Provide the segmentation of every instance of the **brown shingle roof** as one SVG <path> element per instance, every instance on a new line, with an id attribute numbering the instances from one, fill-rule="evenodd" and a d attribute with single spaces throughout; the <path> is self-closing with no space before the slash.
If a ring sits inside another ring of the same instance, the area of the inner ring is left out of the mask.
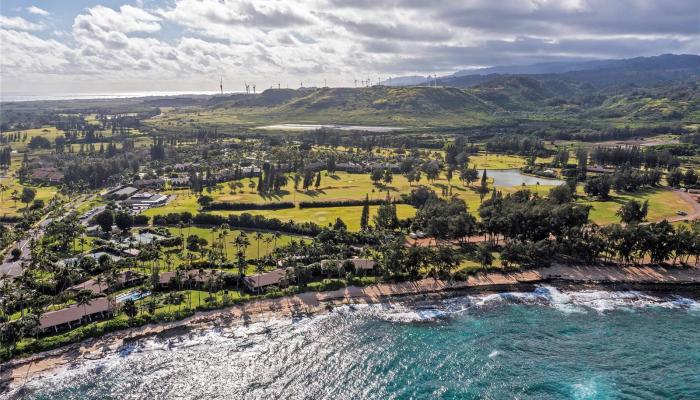
<path id="1" fill-rule="evenodd" d="M 63 309 L 44 313 L 40 317 L 40 328 L 45 329 L 65 324 L 71 322 L 78 321 L 84 317 L 104 312 L 111 311 L 113 308 L 107 298 L 101 297 L 92 300 L 88 305 L 82 306 L 75 304 Z"/>
<path id="2" fill-rule="evenodd" d="M 286 277 L 286 273 L 287 269 L 283 269 L 279 268 L 269 272 L 245 277 L 244 281 L 247 286 L 252 289 L 256 289 L 268 286 L 280 284 Z"/>
<path id="3" fill-rule="evenodd" d="M 75 285 L 68 288 L 68 290 L 77 291 L 84 290 L 89 290 L 96 294 L 100 294 L 109 288 L 106 282 L 103 282 L 100 284 L 97 283 L 96 279 L 91 279 L 80 284 Z M 117 282 L 121 285 L 135 281 L 142 278 L 142 275 L 136 272 L 132 271 L 125 271 L 118 274 L 117 278 Z"/>

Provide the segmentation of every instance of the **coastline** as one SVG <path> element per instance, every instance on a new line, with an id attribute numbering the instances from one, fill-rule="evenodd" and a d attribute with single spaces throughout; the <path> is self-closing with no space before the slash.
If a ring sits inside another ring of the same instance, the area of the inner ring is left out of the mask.
<path id="1" fill-rule="evenodd" d="M 429 278 L 411 282 L 385 283 L 363 287 L 352 286 L 328 292 L 308 292 L 281 298 L 259 300 L 218 310 L 202 312 L 176 322 L 160 324 L 153 324 L 112 333 L 60 348 L 9 361 L 0 365 L 0 386 L 7 384 L 11 388 L 15 388 L 33 378 L 48 374 L 57 369 L 89 360 L 99 359 L 117 350 L 124 344 L 146 338 L 173 335 L 220 326 L 251 323 L 271 318 L 290 318 L 327 313 L 336 307 L 352 304 L 375 304 L 394 300 L 409 303 L 432 301 L 467 294 L 509 291 L 531 291 L 537 284 L 550 283 L 560 287 L 577 288 L 603 287 L 607 289 L 675 292 L 679 289 L 685 291 L 700 292 L 700 268 L 672 268 L 641 266 L 572 266 L 556 265 L 540 269 L 510 273 L 483 273 L 472 276 L 467 280 L 448 282 Z"/>

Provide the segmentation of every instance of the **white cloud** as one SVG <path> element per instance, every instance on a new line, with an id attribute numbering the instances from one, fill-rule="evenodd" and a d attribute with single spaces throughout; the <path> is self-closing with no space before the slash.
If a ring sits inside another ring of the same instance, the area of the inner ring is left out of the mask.
<path id="1" fill-rule="evenodd" d="M 21 17 L 7 17 L 0 14 L 0 27 L 8 29 L 20 30 L 25 31 L 31 31 L 42 30 L 44 26 L 29 21 Z"/>
<path id="2" fill-rule="evenodd" d="M 47 11 L 36 6 L 32 6 L 34 5 L 27 7 L 27 10 L 29 13 L 41 16 L 47 16 L 51 14 Z"/>
<path id="3" fill-rule="evenodd" d="M 52 74 L 64 72 L 69 72 L 64 68 L 70 64 L 75 52 L 67 46 L 55 40 L 45 40 L 37 37 L 27 32 L 12 30 L 0 29 L 0 40 L 3 44 L 3 55 L 0 59 L 0 70 L 4 73 L 15 74 L 19 76 L 42 74 Z"/>
<path id="4" fill-rule="evenodd" d="M 575 58 L 619 58 L 668 52 L 697 52 L 700 35 L 697 30 L 697 0 L 679 0 L 672 5 L 638 0 L 505 0 L 444 0 L 432 3 L 418 0 L 170 0 L 158 8 L 144 8 L 144 2 L 112 8 L 99 5 L 82 10 L 73 20 L 72 28 L 60 36 L 60 42 L 27 32 L 41 30 L 44 26 L 18 17 L 0 17 L 3 33 L 2 76 L 13 74 L 17 83 L 26 76 L 44 74 L 44 81 L 97 79 L 114 88 L 121 83 L 167 81 L 179 87 L 215 80 L 223 73 L 225 82 L 257 81 L 259 88 L 278 83 L 296 86 L 303 80 L 306 85 L 328 80 L 329 84 L 351 84 L 356 77 L 453 72 L 464 67 L 515 64 Z"/>

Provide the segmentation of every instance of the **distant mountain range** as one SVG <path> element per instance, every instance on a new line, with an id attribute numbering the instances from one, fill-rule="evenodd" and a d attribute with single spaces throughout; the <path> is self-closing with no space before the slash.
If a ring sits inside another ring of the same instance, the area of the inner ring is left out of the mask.
<path id="1" fill-rule="evenodd" d="M 644 86 L 697 79 L 700 74 L 700 55 L 680 55 L 664 54 L 664 55 L 617 60 L 604 60 L 573 62 L 556 62 L 540 63 L 522 66 L 499 66 L 474 70 L 463 70 L 450 75 L 437 78 L 436 85 L 464 88 L 473 87 L 502 76 L 531 76 L 537 79 L 560 79 L 573 82 L 589 84 L 598 89 L 631 85 Z M 419 80 L 414 76 L 408 77 L 398 77 L 383 83 L 390 86 L 411 86 L 426 85 L 432 82 L 425 78 Z"/>

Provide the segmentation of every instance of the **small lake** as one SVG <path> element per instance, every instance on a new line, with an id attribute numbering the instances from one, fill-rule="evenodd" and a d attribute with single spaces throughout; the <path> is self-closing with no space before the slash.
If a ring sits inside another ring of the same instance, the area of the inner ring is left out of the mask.
<path id="1" fill-rule="evenodd" d="M 505 186 L 509 187 L 526 185 L 527 186 L 541 185 L 548 186 L 557 186 L 566 183 L 562 180 L 526 175 L 517 169 L 495 170 L 487 170 L 486 171 L 488 177 L 493 179 L 495 186 Z"/>
<path id="2" fill-rule="evenodd" d="M 278 124 L 259 127 L 256 129 L 275 130 L 300 131 L 306 131 L 317 130 L 322 128 L 333 129 L 348 131 L 357 130 L 371 132 L 387 132 L 404 129 L 404 128 L 392 126 L 375 126 L 353 125 L 323 124 L 299 124 L 289 123 L 287 124 Z"/>

